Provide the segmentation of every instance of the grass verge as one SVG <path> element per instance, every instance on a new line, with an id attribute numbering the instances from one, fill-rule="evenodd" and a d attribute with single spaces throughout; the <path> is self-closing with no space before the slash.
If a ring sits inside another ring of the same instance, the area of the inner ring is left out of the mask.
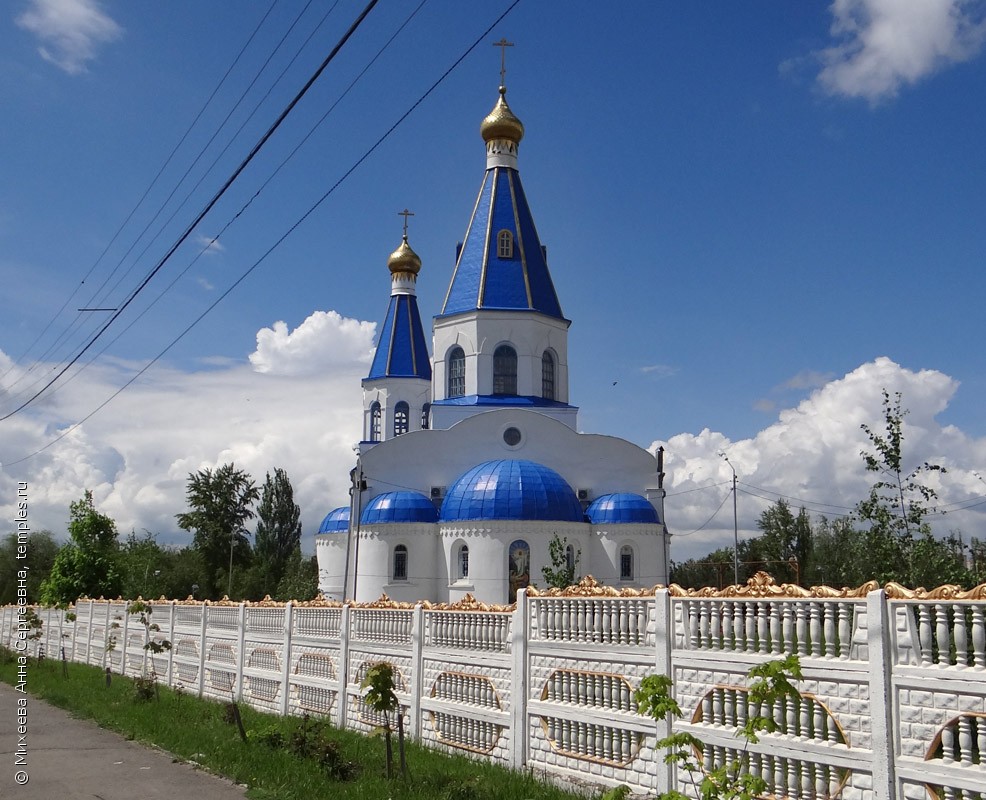
<path id="1" fill-rule="evenodd" d="M 111 687 L 106 687 L 104 673 L 97 667 L 69 663 L 64 677 L 62 663 L 50 660 L 30 666 L 28 688 L 31 694 L 82 719 L 89 719 L 132 740 L 153 745 L 248 787 L 247 796 L 253 800 L 474 800 L 570 800 L 579 797 L 526 774 L 511 771 L 483 761 L 449 755 L 408 743 L 409 779 L 387 780 L 383 740 L 329 727 L 325 721 L 268 715 L 241 705 L 240 712 L 250 740 L 243 743 L 225 705 L 158 686 L 157 699 L 138 701 L 133 679 L 113 674 Z M 16 684 L 16 665 L 8 650 L 0 653 L 0 681 Z"/>

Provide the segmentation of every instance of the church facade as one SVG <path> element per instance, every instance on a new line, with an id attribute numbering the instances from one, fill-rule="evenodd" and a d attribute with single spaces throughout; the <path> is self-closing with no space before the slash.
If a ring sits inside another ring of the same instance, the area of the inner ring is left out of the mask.
<path id="1" fill-rule="evenodd" d="M 480 126 L 486 149 L 486 169 L 440 312 L 433 319 L 430 355 L 414 289 L 422 264 L 405 237 L 388 261 L 392 285 L 390 302 L 363 391 L 363 440 L 358 444 L 349 502 L 328 512 L 316 536 L 320 589 L 327 598 L 372 601 L 384 594 L 395 600 L 454 602 L 469 594 L 486 603 L 512 603 L 518 589 L 532 584 L 545 588 L 542 569 L 568 565 L 610 586 L 640 588 L 668 582 L 669 535 L 665 525 L 662 457 L 616 437 L 578 432 L 576 407 L 569 400 L 568 320 L 564 316 L 518 172 L 518 149 L 525 128 L 508 106 L 503 85 L 494 108 Z"/>

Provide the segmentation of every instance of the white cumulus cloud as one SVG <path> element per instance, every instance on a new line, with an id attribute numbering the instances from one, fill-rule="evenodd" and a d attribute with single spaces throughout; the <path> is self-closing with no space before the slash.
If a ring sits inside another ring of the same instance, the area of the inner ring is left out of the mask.
<path id="1" fill-rule="evenodd" d="M 282 320 L 270 327 L 261 329 L 257 334 L 257 349 L 248 357 L 257 372 L 281 375 L 317 375 L 351 362 L 354 356 L 360 364 L 368 363 L 372 357 L 375 323 L 345 318 L 334 311 L 316 311 L 292 332 Z"/>
<path id="2" fill-rule="evenodd" d="M 896 95 L 902 85 L 912 84 L 949 64 L 969 60 L 979 53 L 986 35 L 986 12 L 982 0 L 834 0 L 830 9 L 834 19 L 830 31 L 837 43 L 818 54 L 824 65 L 818 77 L 821 86 L 831 94 L 864 98 L 872 102 Z"/>
<path id="3" fill-rule="evenodd" d="M 667 482 L 666 516 L 673 533 L 672 557 L 678 561 L 701 556 L 716 548 L 733 546 L 732 502 L 728 499 L 732 478 L 730 467 L 717 453 L 725 451 L 739 479 L 738 513 L 741 536 L 755 535 L 758 515 L 781 495 L 797 508 L 804 504 L 810 512 L 831 518 L 849 513 L 854 505 L 867 494 L 875 478 L 865 471 L 860 451 L 872 448 L 860 426 L 866 424 L 882 432 L 882 389 L 901 392 L 906 415 L 904 429 L 905 468 L 911 469 L 927 461 L 947 467 L 947 475 L 932 474 L 927 481 L 940 493 L 939 506 L 948 512 L 932 519 L 937 533 L 961 529 L 968 535 L 979 535 L 986 517 L 986 504 L 966 511 L 960 509 L 986 494 L 986 488 L 975 476 L 975 470 L 986 461 L 986 439 L 970 438 L 952 426 L 942 426 L 937 419 L 958 389 L 958 382 L 941 372 L 931 370 L 911 371 L 886 358 L 878 358 L 821 387 L 796 407 L 783 410 L 775 422 L 751 438 L 732 442 L 723 434 L 707 429 L 697 434 L 682 433 L 652 446 L 664 445 Z"/>
<path id="4" fill-rule="evenodd" d="M 17 24 L 35 35 L 41 42 L 39 49 L 41 56 L 70 74 L 85 72 L 87 63 L 96 57 L 97 48 L 101 45 L 118 39 L 124 30 L 102 10 L 97 0 L 31 0 L 29 8 L 17 18 Z"/>

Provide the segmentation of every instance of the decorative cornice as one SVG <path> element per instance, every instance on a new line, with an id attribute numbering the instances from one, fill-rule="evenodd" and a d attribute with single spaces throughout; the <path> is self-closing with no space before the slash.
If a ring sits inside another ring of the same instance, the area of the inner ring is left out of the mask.
<path id="1" fill-rule="evenodd" d="M 946 584 L 930 590 L 920 587 L 916 589 L 909 589 L 895 582 L 891 582 L 886 585 L 885 590 L 887 597 L 891 599 L 922 600 L 986 600 L 986 583 L 977 586 L 969 590 L 963 590 L 960 586 L 952 584 Z"/>
<path id="2" fill-rule="evenodd" d="M 517 604 L 489 604 L 476 600 L 471 593 L 466 593 L 461 599 L 453 603 L 433 603 L 425 601 L 421 604 L 424 609 L 434 611 L 456 611 L 479 612 L 513 612 Z"/>
<path id="3" fill-rule="evenodd" d="M 674 583 L 668 587 L 668 593 L 675 597 L 785 599 L 822 598 L 863 598 L 870 592 L 879 588 L 877 581 L 870 581 L 855 589 L 847 588 L 838 589 L 826 586 L 802 587 L 796 584 L 777 584 L 767 572 L 759 571 L 743 585 L 732 585 L 719 589 L 712 587 L 705 587 L 698 589 L 685 589 Z"/>
<path id="4" fill-rule="evenodd" d="M 527 597 L 643 597 L 653 596 L 660 585 L 651 588 L 639 589 L 626 588 L 618 589 L 614 587 L 599 584 L 593 576 L 587 575 L 575 585 L 562 589 L 554 588 L 541 591 L 529 586 L 527 590 Z"/>

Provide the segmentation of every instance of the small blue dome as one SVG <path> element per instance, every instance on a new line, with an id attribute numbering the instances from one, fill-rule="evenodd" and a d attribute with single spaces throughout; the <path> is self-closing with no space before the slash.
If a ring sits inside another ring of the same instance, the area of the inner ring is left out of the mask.
<path id="1" fill-rule="evenodd" d="M 589 506 L 586 511 L 586 515 L 592 524 L 651 523 L 659 523 L 658 515 L 652 504 L 643 496 L 632 493 L 611 493 L 596 498 Z"/>
<path id="2" fill-rule="evenodd" d="M 467 520 L 540 520 L 584 522 L 584 514 L 574 491 L 558 473 L 548 467 L 526 460 L 493 460 L 481 464 L 464 473 L 449 489 L 442 505 L 440 517 L 444 521 Z"/>
<path id="3" fill-rule="evenodd" d="M 423 494 L 412 491 L 396 491 L 377 495 L 368 503 L 361 516 L 361 524 L 388 523 L 438 522 L 438 512 L 431 500 Z"/>
<path id="4" fill-rule="evenodd" d="M 346 506 L 336 508 L 329 512 L 323 520 L 317 532 L 319 534 L 348 532 L 350 513 L 350 508 Z"/>

